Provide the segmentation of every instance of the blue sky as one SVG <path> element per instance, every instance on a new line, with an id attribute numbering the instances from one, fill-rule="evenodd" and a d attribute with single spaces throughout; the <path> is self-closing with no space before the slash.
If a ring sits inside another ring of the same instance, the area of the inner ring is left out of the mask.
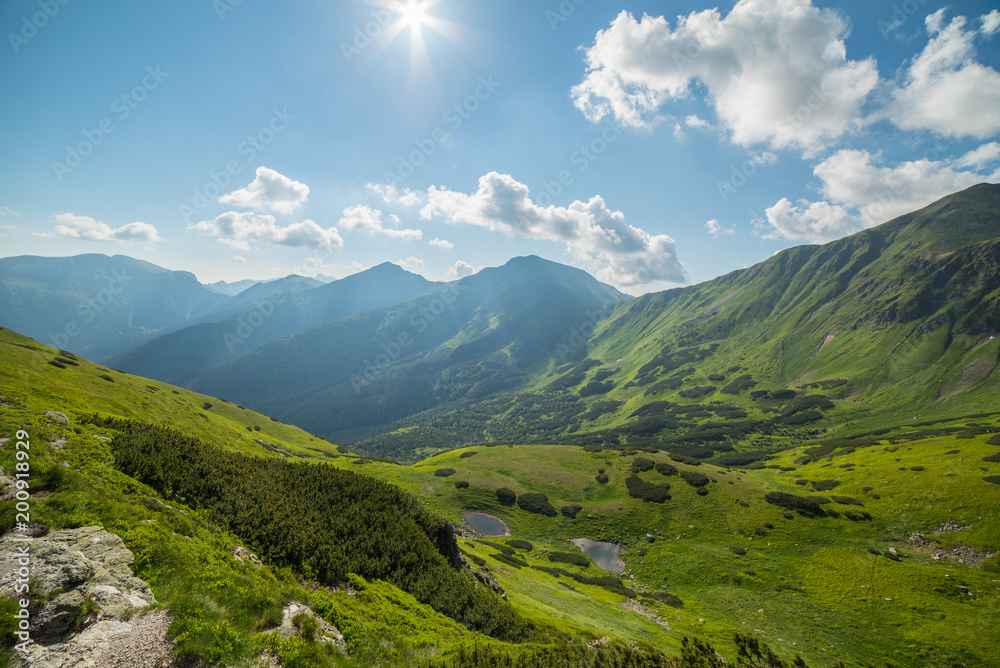
<path id="1" fill-rule="evenodd" d="M 633 294 L 706 279 L 764 260 L 782 247 L 826 241 L 869 227 L 972 184 L 1000 179 L 1000 13 L 987 2 L 824 3 L 801 0 L 747 0 L 741 3 L 470 0 L 406 2 L 217 0 L 213 2 L 10 0 L 0 7 L 0 255 L 125 254 L 194 273 L 204 282 L 320 273 L 338 278 L 384 261 L 396 262 L 431 279 L 450 279 L 530 253 L 579 267 Z"/>

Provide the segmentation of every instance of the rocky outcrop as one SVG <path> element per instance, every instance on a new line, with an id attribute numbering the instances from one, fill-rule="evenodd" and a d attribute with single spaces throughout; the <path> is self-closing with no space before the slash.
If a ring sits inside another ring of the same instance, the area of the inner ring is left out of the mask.
<path id="1" fill-rule="evenodd" d="M 276 633 L 284 638 L 288 638 L 303 635 L 304 619 L 311 619 L 315 621 L 317 626 L 313 635 L 316 642 L 332 644 L 342 652 L 346 652 L 346 647 L 343 636 L 338 629 L 317 615 L 308 607 L 296 601 L 292 601 L 284 607 L 282 624 L 266 633 Z"/>
<path id="2" fill-rule="evenodd" d="M 124 619 L 139 609 L 154 605 L 156 600 L 148 585 L 132 574 L 133 555 L 118 536 L 94 526 L 54 532 L 26 543 L 14 539 L 24 539 L 24 534 L 10 533 L 0 541 L 0 596 L 14 596 L 25 545 L 28 551 L 29 577 L 35 583 L 29 597 L 33 602 L 30 631 L 32 642 L 27 656 L 19 654 L 29 665 L 44 668 L 76 668 L 123 665 L 147 666 L 168 665 L 170 644 L 163 637 L 170 620 L 163 611 Z M 146 657 L 139 663 L 128 662 L 140 655 Z M 125 657 L 118 664 L 116 654 Z"/>

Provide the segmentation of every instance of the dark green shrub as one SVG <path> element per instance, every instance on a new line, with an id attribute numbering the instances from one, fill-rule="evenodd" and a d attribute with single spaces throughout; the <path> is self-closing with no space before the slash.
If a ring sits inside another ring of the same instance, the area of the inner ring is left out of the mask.
<path id="1" fill-rule="evenodd" d="M 670 459 L 676 462 L 687 464 L 693 466 L 701 466 L 701 461 L 697 459 L 680 454 L 676 454 L 672 452 L 667 452 Z"/>
<path id="2" fill-rule="evenodd" d="M 506 544 L 514 548 L 529 551 L 533 551 L 533 545 L 529 542 L 525 540 L 519 539 L 510 539 L 506 541 Z"/>
<path id="3" fill-rule="evenodd" d="M 782 492 L 772 491 L 765 494 L 765 501 L 772 504 L 797 512 L 803 516 L 812 517 L 822 517 L 828 515 L 821 506 L 825 503 L 829 503 L 829 498 L 812 496 L 806 497 Z"/>
<path id="4" fill-rule="evenodd" d="M 924 466 L 913 466 L 909 468 L 911 471 L 915 471 L 917 472 L 926 470 Z"/>
<path id="5" fill-rule="evenodd" d="M 516 568 L 528 567 L 528 563 L 521 559 L 504 553 L 497 553 L 495 554 L 489 555 L 496 560 Z"/>
<path id="6" fill-rule="evenodd" d="M 836 480 L 825 480 L 823 481 L 813 481 L 810 483 L 815 491 L 828 491 L 838 486 L 839 486 L 840 482 Z"/>
<path id="7" fill-rule="evenodd" d="M 678 473 L 678 469 L 671 464 L 663 462 L 655 463 L 655 470 L 662 475 L 666 476 L 675 475 Z"/>
<path id="8" fill-rule="evenodd" d="M 996 446 L 1000 446 L 1000 434 L 993 436 L 986 440 L 987 444 Z"/>
<path id="9" fill-rule="evenodd" d="M 548 560 L 552 562 L 573 564 L 582 567 L 587 567 L 590 565 L 590 561 L 584 554 L 580 553 L 549 552 L 547 556 Z"/>
<path id="10" fill-rule="evenodd" d="M 820 420 L 824 417 L 819 411 L 813 410 L 809 410 L 786 416 L 780 417 L 777 421 L 785 425 L 792 426 L 796 426 Z"/>
<path id="11" fill-rule="evenodd" d="M 990 476 L 983 476 L 983 480 L 987 482 L 1000 485 L 1000 475 L 994 475 Z"/>
<path id="12" fill-rule="evenodd" d="M 983 461 L 993 463 L 1000 463 L 1000 453 L 995 453 L 997 454 L 990 455 L 983 458 Z"/>
<path id="13" fill-rule="evenodd" d="M 110 375 L 106 374 L 100 374 L 99 377 L 109 382 L 115 382 L 113 378 Z"/>
<path id="14" fill-rule="evenodd" d="M 852 505 L 863 506 L 864 504 L 859 500 L 850 497 L 842 496 L 830 496 L 831 500 L 836 503 L 844 505 Z"/>
<path id="15" fill-rule="evenodd" d="M 844 511 L 844 516 L 853 521 L 860 521 L 871 520 L 872 516 L 866 511 L 849 509 L 849 510 Z M 830 514 L 834 514 L 832 512 L 828 511 Z"/>
<path id="16" fill-rule="evenodd" d="M 707 495 L 709 493 L 707 487 L 697 487 L 695 490 L 696 494 L 703 496 Z"/>
<path id="17" fill-rule="evenodd" d="M 750 389 L 758 383 L 753 380 L 751 374 L 745 374 L 738 377 L 726 386 L 722 388 L 721 392 L 725 394 L 739 394 L 739 393 Z"/>
<path id="18" fill-rule="evenodd" d="M 212 408 L 212 404 L 208 402 L 204 402 L 203 407 L 203 409 L 207 410 Z"/>
<path id="19" fill-rule="evenodd" d="M 498 488 L 496 491 L 496 495 L 499 503 L 504 506 L 513 506 L 517 499 L 517 496 L 515 492 L 508 488 Z"/>
<path id="20" fill-rule="evenodd" d="M 680 396 L 690 399 L 698 398 L 709 394 L 717 389 L 715 386 L 698 386 L 679 392 Z"/>
<path id="21" fill-rule="evenodd" d="M 601 484 L 606 484 L 609 482 L 609 478 L 605 473 L 601 473 L 596 476 L 596 481 L 600 483 Z"/>
<path id="22" fill-rule="evenodd" d="M 575 519 L 578 513 L 582 510 L 582 506 L 578 504 L 569 504 L 571 505 L 562 506 L 560 509 L 561 514 L 571 519 Z"/>
<path id="23" fill-rule="evenodd" d="M 473 456 L 477 454 L 477 451 L 467 451 L 460 454 L 460 458 L 468 458 Z"/>
<path id="24" fill-rule="evenodd" d="M 730 546 L 729 549 L 731 552 L 739 556 L 742 556 L 746 554 L 747 550 L 740 546 Z"/>
<path id="25" fill-rule="evenodd" d="M 666 592 L 651 592 L 653 593 L 642 594 L 641 597 L 652 599 L 678 609 L 683 609 L 683 602 L 676 595 Z"/>
<path id="26" fill-rule="evenodd" d="M 1000 553 L 987 559 L 980 563 L 980 568 L 985 571 L 995 573 L 1000 573 Z"/>
<path id="27" fill-rule="evenodd" d="M 545 494 L 534 492 L 521 494 L 517 499 L 517 504 L 519 508 L 528 512 L 549 516 L 554 516 L 558 513 L 548 500 Z"/>
<path id="28" fill-rule="evenodd" d="M 655 484 L 644 481 L 635 474 L 631 474 L 625 481 L 628 492 L 631 497 L 640 499 L 648 502 L 661 503 L 671 498 L 669 492 L 670 486 L 666 484 Z"/>
<path id="29" fill-rule="evenodd" d="M 49 360 L 48 364 L 61 369 L 65 369 L 67 367 L 66 366 L 55 360 Z M 105 376 L 100 376 L 103 377 Z"/>
<path id="30" fill-rule="evenodd" d="M 456 470 L 452 468 L 442 468 L 434 471 L 434 475 L 438 477 L 447 477 L 455 474 Z"/>
<path id="31" fill-rule="evenodd" d="M 465 489 L 469 488 L 470 484 L 468 481 L 460 480 L 462 481 L 456 481 L 454 484 L 457 489 Z"/>
<path id="32" fill-rule="evenodd" d="M 709 478 L 705 475 L 701 473 L 690 471 L 680 471 L 680 477 L 693 487 L 703 487 L 709 484 Z"/>
<path id="33" fill-rule="evenodd" d="M 654 468 L 655 462 L 651 459 L 640 457 L 635 457 L 632 462 L 632 472 L 639 472 L 648 471 Z"/>
<path id="34" fill-rule="evenodd" d="M 721 382 L 725 380 L 725 376 L 721 374 L 710 374 L 708 377 L 709 380 L 715 382 Z"/>

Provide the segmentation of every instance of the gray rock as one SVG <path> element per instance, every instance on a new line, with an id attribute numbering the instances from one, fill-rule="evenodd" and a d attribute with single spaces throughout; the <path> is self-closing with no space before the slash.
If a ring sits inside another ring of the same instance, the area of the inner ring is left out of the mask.
<path id="1" fill-rule="evenodd" d="M 61 594 L 45 604 L 35 617 L 33 623 L 36 632 L 34 640 L 42 640 L 57 637 L 68 631 L 79 615 L 84 602 L 84 597 L 78 588 L 74 590 Z"/>
<path id="2" fill-rule="evenodd" d="M 70 422 L 68 418 L 65 414 L 61 412 L 51 411 L 47 411 L 43 414 L 53 418 L 57 421 L 63 424 L 69 426 Z"/>
<path id="3" fill-rule="evenodd" d="M 264 633 L 276 633 L 284 638 L 288 638 L 301 635 L 299 630 L 293 622 L 294 618 L 301 614 L 316 620 L 318 627 L 315 637 L 316 642 L 333 644 L 340 651 L 346 653 L 346 646 L 342 635 L 337 628 L 320 617 L 308 607 L 297 601 L 292 601 L 283 608 L 283 617 L 281 625 Z"/>

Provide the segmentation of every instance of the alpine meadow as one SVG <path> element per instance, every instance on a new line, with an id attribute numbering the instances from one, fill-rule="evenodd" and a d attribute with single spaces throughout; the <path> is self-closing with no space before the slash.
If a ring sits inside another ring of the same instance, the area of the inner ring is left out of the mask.
<path id="1" fill-rule="evenodd" d="M 829 4 L 820 0 L 684 0 L 668 9 L 651 2 L 392 0 L 101 4 L 13 0 L 0 9 L 7 50 L 0 61 L 0 270 L 0 668 L 993 668 L 1000 665 L 1000 88 L 1000 10 L 982 1 Z"/>

